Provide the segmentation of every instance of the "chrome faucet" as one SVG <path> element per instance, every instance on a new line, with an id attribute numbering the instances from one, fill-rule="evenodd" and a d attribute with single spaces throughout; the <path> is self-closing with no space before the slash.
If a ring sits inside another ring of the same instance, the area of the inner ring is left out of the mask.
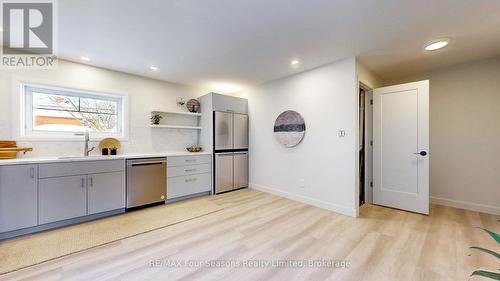
<path id="1" fill-rule="evenodd" d="M 84 151 L 84 156 L 89 156 L 89 153 L 94 150 L 95 147 L 91 147 L 93 148 L 89 149 L 89 142 L 90 138 L 89 135 L 89 131 L 87 130 L 84 135 L 85 140 Z"/>

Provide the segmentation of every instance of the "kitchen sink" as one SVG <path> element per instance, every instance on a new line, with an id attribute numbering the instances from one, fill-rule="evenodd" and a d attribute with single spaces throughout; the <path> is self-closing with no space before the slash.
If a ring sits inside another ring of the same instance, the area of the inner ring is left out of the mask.
<path id="1" fill-rule="evenodd" d="M 82 159 L 100 159 L 107 156 L 61 156 L 63 157 L 58 157 L 58 159 L 65 160 L 63 159 L 69 160 L 73 159 L 77 160 Z"/>

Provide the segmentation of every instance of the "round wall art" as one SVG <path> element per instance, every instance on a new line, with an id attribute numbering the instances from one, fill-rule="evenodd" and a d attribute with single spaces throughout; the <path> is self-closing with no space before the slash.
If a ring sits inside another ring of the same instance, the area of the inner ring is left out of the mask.
<path id="1" fill-rule="evenodd" d="M 194 99 L 190 99 L 187 103 L 186 106 L 189 111 L 193 113 L 197 113 L 199 111 L 200 107 L 200 102 L 198 100 Z"/>
<path id="2" fill-rule="evenodd" d="M 281 113 L 277 118 L 274 125 L 274 134 L 279 143 L 287 147 L 293 147 L 299 144 L 302 140 L 305 134 L 305 123 L 303 117 L 296 111 L 289 110 Z"/>

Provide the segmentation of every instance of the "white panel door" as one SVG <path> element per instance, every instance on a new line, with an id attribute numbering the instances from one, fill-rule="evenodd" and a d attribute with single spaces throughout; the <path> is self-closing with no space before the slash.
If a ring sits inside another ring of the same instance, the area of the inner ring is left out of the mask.
<path id="1" fill-rule="evenodd" d="M 419 82 L 409 83 L 381 88 L 373 90 L 373 203 L 386 206 L 425 214 L 429 214 L 429 81 L 420 81 Z"/>

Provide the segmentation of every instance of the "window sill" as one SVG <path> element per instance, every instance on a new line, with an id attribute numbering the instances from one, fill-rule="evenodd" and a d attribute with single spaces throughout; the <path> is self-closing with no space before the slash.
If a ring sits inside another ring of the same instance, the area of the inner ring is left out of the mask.
<path id="1" fill-rule="evenodd" d="M 84 140 L 84 136 L 60 136 L 56 137 L 48 136 L 20 136 L 15 138 L 16 141 L 24 142 L 83 142 Z M 130 139 L 128 137 L 124 137 L 116 136 L 109 135 L 109 136 L 90 137 L 90 142 L 95 142 L 100 141 L 106 138 L 114 138 L 120 141 L 126 142 Z"/>

